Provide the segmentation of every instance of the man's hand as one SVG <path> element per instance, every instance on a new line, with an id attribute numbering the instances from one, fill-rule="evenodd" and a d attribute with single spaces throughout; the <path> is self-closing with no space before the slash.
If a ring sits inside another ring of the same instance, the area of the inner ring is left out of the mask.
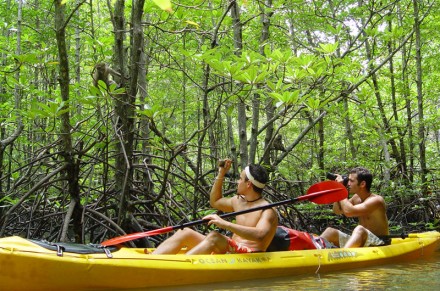
<path id="1" fill-rule="evenodd" d="M 209 226 L 213 224 L 220 228 L 225 229 L 231 223 L 221 218 L 219 215 L 215 214 L 211 214 L 201 218 L 204 220 L 209 220 L 208 224 Z"/>
<path id="2" fill-rule="evenodd" d="M 232 160 L 228 159 L 225 159 L 219 163 L 219 177 L 224 177 L 224 176 L 230 169 L 232 164 Z"/>
<path id="3" fill-rule="evenodd" d="M 336 174 L 336 178 L 335 181 L 341 183 L 345 182 L 344 181 L 344 177 L 343 179 L 342 175 L 338 174 Z"/>

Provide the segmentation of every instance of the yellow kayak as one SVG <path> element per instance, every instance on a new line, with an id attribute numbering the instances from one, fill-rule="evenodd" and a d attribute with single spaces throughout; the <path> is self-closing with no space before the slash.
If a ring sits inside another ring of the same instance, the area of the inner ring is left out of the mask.
<path id="1" fill-rule="evenodd" d="M 407 261 L 431 256 L 440 246 L 440 232 L 435 231 L 415 234 L 410 234 L 408 238 L 393 238 L 390 246 L 343 249 L 331 249 L 273 252 L 245 254 L 205 255 L 149 255 L 151 249 L 137 248 L 98 248 L 95 252 L 91 246 L 69 244 L 59 245 L 24 239 L 14 236 L 0 239 L 0 290 L 82 290 L 121 289 L 159 287 L 234 281 L 283 276 L 320 273 Z"/>

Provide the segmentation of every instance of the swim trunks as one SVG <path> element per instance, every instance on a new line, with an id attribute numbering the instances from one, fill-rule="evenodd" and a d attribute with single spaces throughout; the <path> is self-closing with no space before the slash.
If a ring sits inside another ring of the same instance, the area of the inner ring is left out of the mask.
<path id="1" fill-rule="evenodd" d="M 261 252 L 258 250 L 256 250 L 248 247 L 236 242 L 230 238 L 228 238 L 228 248 L 227 253 L 246 253 Z"/>
<path id="2" fill-rule="evenodd" d="M 375 235 L 370 231 L 367 229 L 366 228 L 368 235 L 366 242 L 365 240 L 364 247 L 371 246 L 380 246 L 389 244 Z M 352 236 L 347 234 L 340 231 L 339 231 L 339 244 L 341 247 L 345 246 L 345 245 L 350 238 Z"/>

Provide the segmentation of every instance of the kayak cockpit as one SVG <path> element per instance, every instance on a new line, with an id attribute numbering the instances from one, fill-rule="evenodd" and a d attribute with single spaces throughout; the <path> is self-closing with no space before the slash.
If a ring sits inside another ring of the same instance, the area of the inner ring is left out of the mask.
<path id="1" fill-rule="evenodd" d="M 69 243 L 51 242 L 44 240 L 37 240 L 29 239 L 29 241 L 41 247 L 45 248 L 49 250 L 56 251 L 58 256 L 63 256 L 64 252 L 68 253 L 85 254 L 98 254 L 105 253 L 108 258 L 112 258 L 112 252 L 119 250 L 116 246 L 105 247 L 99 244 L 86 244 L 88 245 L 73 243 Z"/>

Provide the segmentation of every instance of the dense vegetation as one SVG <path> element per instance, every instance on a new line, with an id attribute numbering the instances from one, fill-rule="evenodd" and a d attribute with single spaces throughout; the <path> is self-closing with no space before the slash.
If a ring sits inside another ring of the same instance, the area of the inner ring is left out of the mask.
<path id="1" fill-rule="evenodd" d="M 186 0 L 170 2 L 163 0 L 100 1 L 86 0 L 22 1 L 3 0 L 0 6 L 1 23 L 0 48 L 0 236 L 16 235 L 62 241 L 97 242 L 117 235 L 178 224 L 200 218 L 211 210 L 208 199 L 218 160 L 227 156 L 234 160 L 233 170 L 226 184 L 226 195 L 234 195 L 235 180 L 241 168 L 249 163 L 264 164 L 272 179 L 265 196 L 274 201 L 303 195 L 311 185 L 324 179 L 326 172 L 346 173 L 352 166 L 368 167 L 375 175 L 374 192 L 381 193 L 388 201 L 390 224 L 395 232 L 438 228 L 440 179 L 439 68 L 440 2 L 433 0 L 399 0 L 393 1 L 335 0 Z M 351 229 L 352 220 L 333 216 L 329 207 L 303 203 L 278 208 L 283 224 L 318 233 L 330 223 Z"/>

